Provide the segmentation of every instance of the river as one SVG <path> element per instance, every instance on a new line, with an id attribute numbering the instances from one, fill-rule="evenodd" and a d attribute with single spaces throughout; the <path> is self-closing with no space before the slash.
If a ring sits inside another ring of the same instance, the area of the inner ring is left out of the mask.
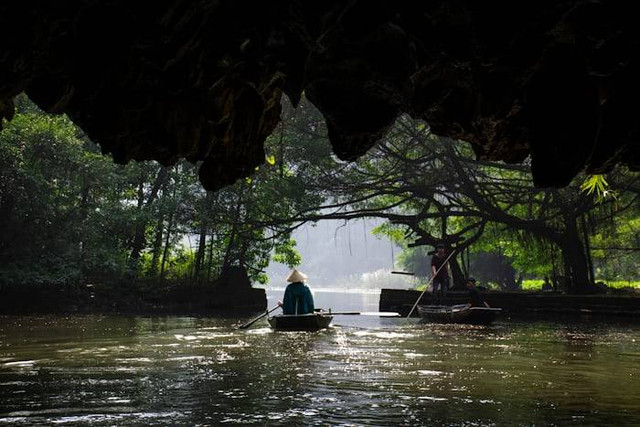
<path id="1" fill-rule="evenodd" d="M 421 324 L 418 320 L 360 316 L 335 317 L 332 329 L 313 333 L 272 332 L 262 320 L 246 331 L 235 327 L 248 319 L 203 317 L 135 317 L 93 316 L 0 316 L 0 424 L 39 425 L 217 425 L 221 424 L 296 425 L 457 425 L 640 424 L 640 324 L 594 321 L 543 320 L 529 321 L 502 319 L 490 327 Z M 377 311 L 378 294 L 316 292 L 316 305 L 337 310 Z M 269 292 L 270 307 L 282 292 Z"/>

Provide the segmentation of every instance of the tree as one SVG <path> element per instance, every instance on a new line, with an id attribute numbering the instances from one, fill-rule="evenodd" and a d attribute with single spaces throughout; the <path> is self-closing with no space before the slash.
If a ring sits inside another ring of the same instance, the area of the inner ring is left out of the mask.
<path id="1" fill-rule="evenodd" d="M 323 219 L 353 219 L 372 216 L 386 219 L 390 222 L 383 231 L 397 241 L 405 241 L 407 247 L 432 245 L 442 241 L 458 253 L 452 262 L 454 280 L 459 286 L 464 280 L 462 254 L 486 235 L 487 228 L 497 230 L 501 237 L 517 243 L 522 252 L 551 244 L 561 254 L 566 288 L 572 292 L 586 292 L 593 281 L 583 219 L 603 206 L 596 198 L 581 191 L 580 185 L 573 184 L 561 189 L 541 189 L 533 186 L 529 164 L 513 165 L 477 159 L 466 144 L 432 135 L 426 125 L 406 117 L 399 120 L 385 139 L 355 164 L 318 165 L 318 169 L 309 173 L 308 185 L 313 186 L 319 176 L 323 178 L 321 186 L 329 203 L 321 206 L 322 214 L 300 211 L 288 221 L 317 221 Z M 623 193 L 624 204 L 619 207 L 620 213 L 637 206 L 637 195 L 628 191 L 630 183 L 634 181 L 633 173 L 621 173 L 611 181 L 614 189 Z M 537 260 L 543 263 L 556 260 Z M 606 199 L 604 205 L 614 203 Z"/>
<path id="2" fill-rule="evenodd" d="M 17 114 L 0 135 L 0 257 L 3 261 L 0 267 L 0 281 L 15 283 L 62 283 L 77 281 L 84 277 L 106 271 L 115 272 L 122 268 L 123 242 L 120 233 L 113 233 L 114 229 L 119 229 L 129 211 L 110 195 L 122 182 L 122 176 L 109 159 L 99 155 L 96 148 L 64 117 L 47 116 L 33 109 L 25 109 Z"/>
<path id="3" fill-rule="evenodd" d="M 403 116 L 380 144 L 355 163 L 339 162 L 332 154 L 322 116 L 303 100 L 297 109 L 284 105 L 282 124 L 266 143 L 265 162 L 250 179 L 241 180 L 215 193 L 205 192 L 196 180 L 197 166 L 182 161 L 167 169 L 155 163 L 135 163 L 118 167 L 64 117 L 46 116 L 21 96 L 16 116 L 0 135 L 0 281 L 43 283 L 144 279 L 210 283 L 232 266 L 243 266 L 254 281 L 265 282 L 264 270 L 272 258 L 293 266 L 301 262 L 290 233 L 305 222 L 332 219 L 384 218 L 388 221 L 377 229 L 405 248 L 403 262 L 414 271 L 428 275 L 428 247 L 443 242 L 457 252 L 451 263 L 455 283 L 462 285 L 477 253 L 488 252 L 522 272 L 566 277 L 569 291 L 584 292 L 597 275 L 614 278 L 638 271 L 635 253 L 638 247 L 638 176 L 619 169 L 608 175 L 610 197 L 602 199 L 584 193 L 576 183 L 562 189 L 542 189 L 532 186 L 529 164 L 511 165 L 476 158 L 467 144 L 433 136 L 426 124 Z M 512 288 L 515 276 L 505 268 L 503 286 Z M 617 246 L 618 255 L 614 260 L 606 249 Z"/>

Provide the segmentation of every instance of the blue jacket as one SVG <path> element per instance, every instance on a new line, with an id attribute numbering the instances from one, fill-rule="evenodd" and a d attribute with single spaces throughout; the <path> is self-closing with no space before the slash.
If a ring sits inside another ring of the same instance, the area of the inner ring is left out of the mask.
<path id="1" fill-rule="evenodd" d="M 303 282 L 293 282 L 288 285 L 285 291 L 282 308 L 284 314 L 305 314 L 314 312 L 314 304 L 313 297 L 309 288 Z"/>

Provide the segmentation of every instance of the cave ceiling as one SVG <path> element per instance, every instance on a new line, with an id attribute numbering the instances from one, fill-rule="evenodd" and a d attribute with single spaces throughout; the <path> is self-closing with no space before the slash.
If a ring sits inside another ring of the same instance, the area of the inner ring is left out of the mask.
<path id="1" fill-rule="evenodd" d="M 0 7 L 0 118 L 11 119 L 14 97 L 24 91 L 43 111 L 66 114 L 119 163 L 153 159 L 168 166 L 181 158 L 200 163 L 200 180 L 206 189 L 218 189 L 250 174 L 264 159 L 263 143 L 280 121 L 281 99 L 284 94 L 296 105 L 303 93 L 324 115 L 334 153 L 343 160 L 354 160 L 374 145 L 401 113 L 425 120 L 436 134 L 468 141 L 479 158 L 519 163 L 530 156 L 534 181 L 539 186 L 564 186 L 579 172 L 600 173 L 620 164 L 639 171 L 640 75 L 640 28 L 630 2 L 582 1 L 533 1 L 489 2 L 465 1 L 329 1 L 164 0 L 153 2 L 118 0 L 33 1 L 3 1 Z"/>

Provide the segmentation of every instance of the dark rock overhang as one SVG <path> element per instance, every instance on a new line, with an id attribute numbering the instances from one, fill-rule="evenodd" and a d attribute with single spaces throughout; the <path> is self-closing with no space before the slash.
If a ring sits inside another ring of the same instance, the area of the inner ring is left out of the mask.
<path id="1" fill-rule="evenodd" d="M 535 183 L 541 186 L 564 186 L 581 170 L 598 173 L 621 163 L 640 170 L 639 138 L 640 108 L 640 32 L 629 2 L 567 1 L 514 1 L 508 2 L 438 1 L 222 0 L 214 1 L 170 0 L 151 2 L 116 0 L 34 1 L 4 1 L 0 7 L 0 117 L 10 118 L 13 112 L 12 98 L 23 91 L 46 112 L 65 113 L 118 162 L 153 159 L 168 165 L 183 157 L 191 161 L 203 161 L 199 176 L 206 189 L 217 189 L 251 173 L 264 159 L 263 142 L 279 122 L 281 95 L 285 94 L 296 104 L 303 91 L 325 116 L 333 149 L 341 159 L 352 160 L 364 153 L 380 138 L 401 112 L 426 120 L 436 134 L 467 140 L 480 158 L 519 162 L 530 155 Z"/>

